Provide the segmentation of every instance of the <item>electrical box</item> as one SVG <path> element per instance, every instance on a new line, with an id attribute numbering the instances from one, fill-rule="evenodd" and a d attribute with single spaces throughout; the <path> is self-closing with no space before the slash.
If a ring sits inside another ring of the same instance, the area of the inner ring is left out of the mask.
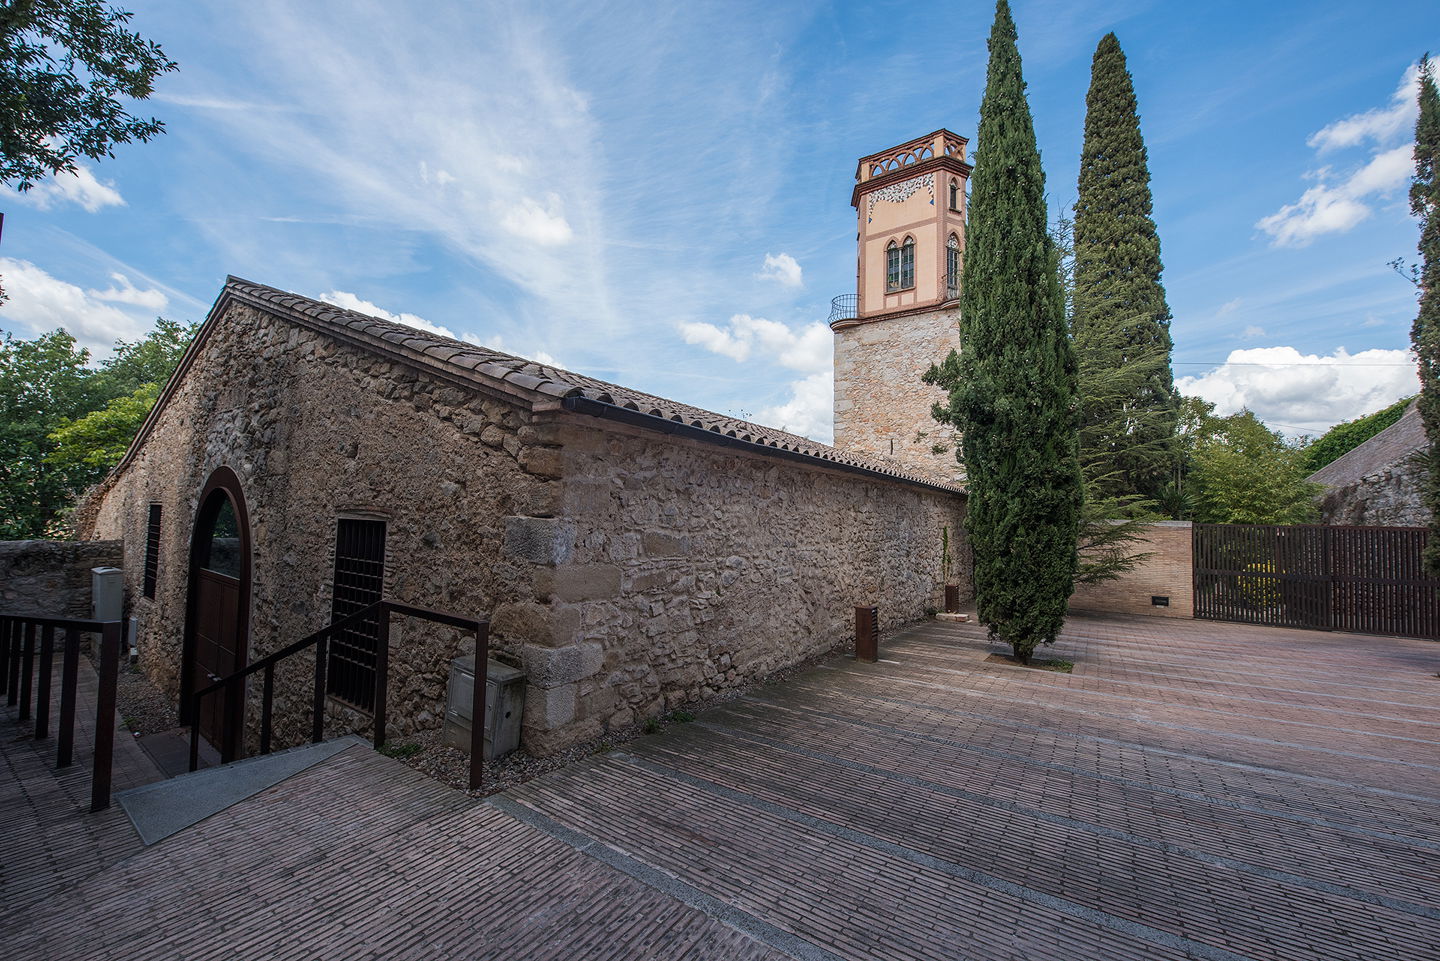
<path id="1" fill-rule="evenodd" d="M 104 622 L 121 620 L 123 616 L 124 584 L 124 577 L 122 569 L 110 567 L 97 567 L 92 570 L 92 620 Z"/>
<path id="2" fill-rule="evenodd" d="M 492 659 L 487 661 L 486 697 L 484 727 L 484 759 L 489 760 L 501 757 L 519 747 L 526 683 L 523 671 Z M 475 656 L 456 658 L 451 665 L 443 739 L 446 744 L 468 752 L 471 744 L 472 710 L 475 675 Z"/>

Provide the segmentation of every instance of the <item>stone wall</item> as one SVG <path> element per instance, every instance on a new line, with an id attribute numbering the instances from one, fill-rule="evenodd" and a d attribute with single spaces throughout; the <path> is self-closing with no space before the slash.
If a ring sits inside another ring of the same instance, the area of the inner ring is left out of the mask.
<path id="1" fill-rule="evenodd" d="M 1187 521 L 1164 521 L 1148 525 L 1148 534 L 1144 542 L 1134 545 L 1134 552 L 1147 552 L 1151 554 L 1131 572 L 1115 580 L 1093 585 L 1081 585 L 1070 598 L 1070 610 L 1099 613 L 1125 613 L 1187 618 L 1193 617 L 1193 573 L 1192 524 Z M 1157 596 L 1169 598 L 1169 606 L 1155 606 L 1151 599 Z"/>
<path id="2" fill-rule="evenodd" d="M 964 545 L 962 500 L 958 495 L 746 453 L 576 415 L 562 423 L 563 511 L 556 520 L 512 518 L 507 553 L 535 565 L 538 583 L 551 584 L 545 615 L 552 627 L 552 646 L 527 650 L 526 743 L 542 753 L 754 679 L 853 640 L 853 607 L 878 603 L 884 630 L 915 620 L 943 603 L 942 528 L 949 527 L 955 579 L 970 596 L 969 552 Z"/>
<path id="3" fill-rule="evenodd" d="M 386 520 L 385 595 L 417 606 L 491 618 L 492 652 L 529 674 L 523 743 L 539 754 L 752 679 L 849 640 L 854 604 L 879 603 L 888 627 L 917 618 L 940 601 L 940 529 L 950 527 L 953 554 L 963 558 L 963 499 L 944 491 L 686 441 L 562 410 L 533 411 L 526 403 L 448 379 L 233 301 L 206 329 L 191 362 L 142 445 L 85 507 L 91 534 L 125 541 L 127 590 L 138 619 L 140 662 L 172 696 L 179 693 L 190 541 L 200 493 L 214 469 L 226 465 L 240 476 L 250 517 L 252 553 L 249 660 L 297 640 L 330 621 L 337 519 L 353 515 Z M 397 621 L 392 631 L 390 715 L 395 736 L 441 724 L 450 660 L 474 649 L 470 638 L 419 623 Z M 298 741 L 308 732 L 313 662 L 301 655 L 276 672 L 277 746 Z M 163 509 L 156 599 L 140 596 L 147 510 L 152 501 Z M 331 698 L 332 733 L 366 726 L 367 718 Z M 260 699 L 257 678 L 247 697 L 252 743 Z"/>
<path id="4" fill-rule="evenodd" d="M 121 541 L 69 541 L 29 540 L 25 541 L 0 541 L 0 611 L 89 620 L 91 616 L 91 568 L 123 566 L 123 549 Z"/>
<path id="5" fill-rule="evenodd" d="M 1419 527 L 1430 525 L 1430 516 L 1421 499 L 1421 473 L 1419 468 L 1401 464 L 1366 477 L 1357 483 L 1328 490 L 1320 498 L 1320 508 L 1323 523 L 1335 525 Z"/>
<path id="6" fill-rule="evenodd" d="M 953 311 L 936 311 L 838 327 L 834 336 L 834 392 L 835 447 L 867 454 L 891 456 L 917 470 L 952 480 L 958 476 L 953 429 L 935 422 L 931 413 L 933 404 L 946 402 L 945 392 L 920 380 L 927 369 L 959 347 L 958 314 Z M 937 455 L 931 448 L 938 443 L 949 449 Z"/>
<path id="7" fill-rule="evenodd" d="M 480 616 L 492 613 L 492 644 L 498 655 L 519 664 L 527 625 L 507 621 L 508 602 L 530 589 L 528 573 L 520 585 L 514 566 L 496 562 L 504 536 L 503 516 L 553 511 L 554 486 L 542 461 L 545 448 L 525 407 L 423 375 L 414 369 L 247 306 L 233 305 L 212 326 L 179 387 L 135 457 L 97 493 L 88 508 L 94 535 L 125 541 L 127 593 L 139 620 L 140 661 L 149 675 L 172 695 L 179 696 L 189 547 L 199 495 L 214 469 L 227 465 L 240 476 L 252 526 L 252 591 L 249 652 L 252 661 L 329 623 L 337 520 L 341 515 L 378 518 L 387 521 L 385 595 L 418 606 Z M 441 723 L 450 659 L 473 650 L 473 641 L 431 626 L 397 620 L 392 637 L 391 714 L 397 734 Z M 277 713 L 283 738 L 296 739 L 308 728 L 313 661 L 297 656 L 277 672 Z M 153 501 L 163 506 L 156 599 L 140 596 L 147 507 Z M 248 700 L 253 721 L 260 698 L 253 684 Z"/>

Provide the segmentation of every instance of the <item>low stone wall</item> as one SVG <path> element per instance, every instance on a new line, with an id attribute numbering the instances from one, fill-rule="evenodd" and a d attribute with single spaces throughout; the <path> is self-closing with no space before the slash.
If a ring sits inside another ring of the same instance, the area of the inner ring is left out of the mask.
<path id="1" fill-rule="evenodd" d="M 0 541 L 0 612 L 87 619 L 91 616 L 91 569 L 97 567 L 123 567 L 123 546 L 121 541 L 69 541 L 29 540 L 25 541 Z"/>
<path id="2" fill-rule="evenodd" d="M 1098 584 L 1080 586 L 1070 598 L 1070 610 L 1083 612 L 1139 614 L 1186 618 L 1193 617 L 1193 567 L 1192 524 L 1187 521 L 1164 521 L 1148 525 L 1148 533 L 1144 542 L 1134 545 L 1134 552 L 1151 554 L 1132 571 L 1118 579 Z M 1168 598 L 1168 606 L 1156 606 L 1152 600 L 1157 597 Z"/>

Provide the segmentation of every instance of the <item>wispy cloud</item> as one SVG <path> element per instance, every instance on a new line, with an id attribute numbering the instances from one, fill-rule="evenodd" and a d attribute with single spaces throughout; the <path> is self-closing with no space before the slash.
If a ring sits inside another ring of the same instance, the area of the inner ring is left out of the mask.
<path id="1" fill-rule="evenodd" d="M 1346 232 L 1371 216 L 1376 203 L 1404 187 L 1413 171 L 1413 144 L 1407 136 L 1413 129 L 1417 108 L 1418 66 L 1409 67 L 1388 105 L 1339 119 L 1313 134 L 1306 142 L 1322 156 L 1338 150 L 1369 146 L 1372 154 L 1368 161 L 1339 173 L 1331 166 L 1324 166 L 1306 175 L 1317 182 L 1303 193 L 1299 200 L 1259 220 L 1255 226 L 1271 236 L 1275 246 L 1303 247 L 1325 234 Z M 1397 139 L 1406 138 L 1403 144 L 1393 145 Z"/>
<path id="2" fill-rule="evenodd" d="M 95 213 L 108 206 L 125 206 L 126 202 L 116 188 L 113 181 L 100 182 L 88 166 L 79 163 L 74 172 L 63 171 L 37 183 L 29 190 L 22 192 L 3 187 L 6 196 L 44 211 L 67 204 L 74 204 L 91 213 Z"/>

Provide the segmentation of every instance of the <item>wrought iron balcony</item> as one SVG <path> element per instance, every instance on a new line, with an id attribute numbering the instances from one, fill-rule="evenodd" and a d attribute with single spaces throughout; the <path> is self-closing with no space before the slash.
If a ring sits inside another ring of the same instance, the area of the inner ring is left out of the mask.
<path id="1" fill-rule="evenodd" d="M 858 294 L 845 294 L 834 297 L 831 302 L 831 308 L 828 323 L 832 324 L 838 321 L 858 318 Z"/>

